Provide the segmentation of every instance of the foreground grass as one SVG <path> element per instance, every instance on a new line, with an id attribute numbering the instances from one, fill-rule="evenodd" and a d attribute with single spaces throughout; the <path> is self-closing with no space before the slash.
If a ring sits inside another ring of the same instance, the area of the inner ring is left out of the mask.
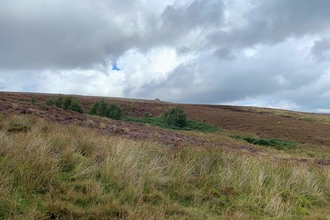
<path id="1" fill-rule="evenodd" d="M 219 149 L 188 146 L 181 149 L 171 149 L 162 144 L 140 141 L 134 141 L 103 135 L 93 130 L 71 126 L 67 127 L 56 124 L 49 124 L 34 117 L 18 116 L 7 118 L 0 117 L 0 219 L 157 219 L 286 219 L 290 218 L 315 219 L 325 219 L 330 217 L 328 209 L 330 200 L 330 167 L 322 167 L 285 161 L 271 161 L 242 154 L 225 152 Z M 15 124 L 29 128 L 28 132 L 10 133 L 6 131 Z"/>

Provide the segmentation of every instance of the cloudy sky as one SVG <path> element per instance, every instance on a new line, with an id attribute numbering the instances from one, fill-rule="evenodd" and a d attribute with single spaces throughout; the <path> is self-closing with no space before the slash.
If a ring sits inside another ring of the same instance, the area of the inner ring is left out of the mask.
<path id="1" fill-rule="evenodd" d="M 205 103 L 272 107 L 311 112 L 330 112 L 330 0 L 160 0 L 0 0 L 0 91 L 26 91 L 48 93 L 75 94 L 153 99 L 158 98 L 165 101 L 188 103 Z"/>

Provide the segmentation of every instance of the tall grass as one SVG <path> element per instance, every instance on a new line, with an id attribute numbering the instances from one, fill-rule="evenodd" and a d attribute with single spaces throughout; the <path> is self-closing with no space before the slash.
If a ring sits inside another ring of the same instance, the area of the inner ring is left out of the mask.
<path id="1" fill-rule="evenodd" d="M 277 161 L 254 157 L 239 153 L 227 152 L 214 148 L 201 148 L 189 146 L 178 149 L 169 148 L 165 145 L 146 141 L 135 141 L 104 135 L 91 129 L 70 126 L 66 127 L 58 124 L 49 124 L 40 119 L 24 116 L 17 116 L 10 118 L 0 117 L 0 197 L 0 219 L 157 219 L 275 219 L 302 218 L 306 219 L 329 218 L 330 214 L 328 210 L 330 199 L 330 167 L 318 167 L 313 165 L 287 161 Z M 30 128 L 27 133 L 8 133 L 7 128 L 12 124 L 18 124 Z"/>

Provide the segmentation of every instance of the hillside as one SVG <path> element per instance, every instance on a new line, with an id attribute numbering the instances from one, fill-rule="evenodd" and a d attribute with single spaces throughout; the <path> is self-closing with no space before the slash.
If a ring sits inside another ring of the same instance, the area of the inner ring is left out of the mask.
<path id="1" fill-rule="evenodd" d="M 329 178 L 330 168 L 330 115 L 325 115 L 249 107 L 179 104 L 142 100 L 111 98 L 104 98 L 105 102 L 119 104 L 124 111 L 124 115 L 142 119 L 147 111 L 151 116 L 160 116 L 165 109 L 177 106 L 182 108 L 191 120 L 196 119 L 222 129 L 215 132 L 205 132 L 164 129 L 150 124 L 115 120 L 45 105 L 46 100 L 59 95 L 43 94 L 0 92 L 0 168 L 1 172 L 0 191 L 3 196 L 0 201 L 0 219 L 112 219 L 219 219 L 250 219 L 268 218 L 285 219 L 289 218 L 320 219 L 329 218 L 330 188 Z M 81 102 L 85 113 L 99 97 L 71 96 Z M 268 143 L 277 140 L 283 143 L 293 143 L 294 147 L 281 148 L 259 145 L 255 143 Z"/>

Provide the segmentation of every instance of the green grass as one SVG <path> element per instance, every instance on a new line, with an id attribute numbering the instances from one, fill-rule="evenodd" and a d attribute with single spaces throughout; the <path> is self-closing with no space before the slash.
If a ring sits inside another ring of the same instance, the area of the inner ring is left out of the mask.
<path id="1" fill-rule="evenodd" d="M 159 117 L 154 117 L 138 118 L 126 117 L 122 120 L 127 121 L 133 122 L 146 123 L 150 124 L 163 128 L 177 130 L 195 131 L 206 132 L 212 132 L 221 131 L 221 129 L 205 123 L 201 122 L 198 120 L 187 120 L 187 124 L 185 127 L 169 126 L 163 118 Z"/>
<path id="2" fill-rule="evenodd" d="M 268 139 L 258 138 L 248 137 L 244 137 L 237 135 L 230 135 L 230 137 L 238 140 L 241 139 L 246 141 L 252 144 L 264 146 L 269 146 L 274 148 L 278 150 L 291 149 L 295 149 L 297 145 L 296 143 L 292 141 L 288 141 L 280 139 Z"/>
<path id="3" fill-rule="evenodd" d="M 174 150 L 161 143 L 145 141 L 137 141 L 106 135 L 92 129 L 73 126 L 66 126 L 49 122 L 29 116 L 1 118 L 0 143 L 1 154 L 0 163 L 0 219 L 326 219 L 330 217 L 330 168 L 286 160 L 271 161 L 268 157 L 255 157 L 237 152 L 229 152 L 219 148 L 209 147 L 196 147 L 192 145 Z M 31 128 L 29 132 L 12 134 L 6 131 L 12 124 L 24 124 Z"/>

